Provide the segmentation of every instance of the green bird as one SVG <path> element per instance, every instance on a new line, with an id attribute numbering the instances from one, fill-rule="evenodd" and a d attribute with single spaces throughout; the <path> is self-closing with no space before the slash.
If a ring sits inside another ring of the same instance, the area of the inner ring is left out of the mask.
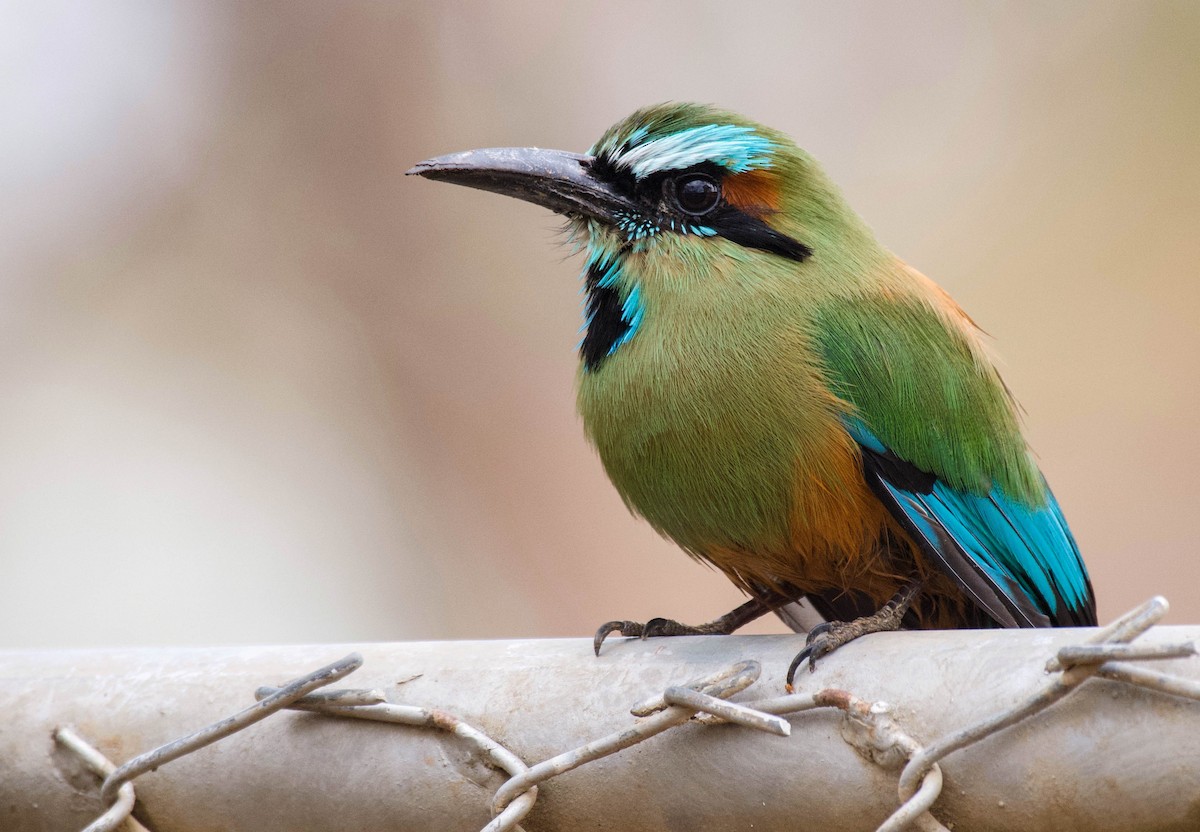
<path id="1" fill-rule="evenodd" d="M 767 612 L 806 598 L 828 621 L 814 630 L 787 674 L 863 633 L 903 626 L 925 628 L 1095 625 L 1095 596 L 1074 539 L 1021 434 L 1015 404 L 981 342 L 981 331 L 945 291 L 884 248 L 811 157 L 784 134 L 735 114 L 699 104 L 671 103 L 641 109 L 609 129 L 585 155 L 526 147 L 476 150 L 426 160 L 408 173 L 515 196 L 565 215 L 570 236 L 585 253 L 586 328 L 580 348 L 578 403 L 585 431 L 628 507 L 692 556 L 717 567 L 752 599 L 727 615 L 698 628 L 663 619 L 607 622 L 596 634 L 596 651 L 612 631 L 632 636 L 726 633 Z"/>

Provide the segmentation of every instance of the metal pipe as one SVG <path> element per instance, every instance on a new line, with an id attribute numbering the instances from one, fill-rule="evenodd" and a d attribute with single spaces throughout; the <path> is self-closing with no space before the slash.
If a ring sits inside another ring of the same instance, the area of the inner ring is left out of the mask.
<path id="1" fill-rule="evenodd" d="M 79 830 L 104 813 L 96 778 L 76 755 L 54 741 L 54 730 L 66 724 L 117 765 L 247 708 L 261 685 L 278 687 L 351 650 L 362 653 L 365 665 L 340 683 L 347 688 L 381 690 L 393 708 L 423 709 L 409 724 L 384 724 L 364 712 L 349 720 L 328 714 L 380 708 L 377 695 L 311 695 L 294 706 L 330 712 L 284 711 L 136 779 L 137 817 L 151 830 L 255 829 L 264 832 L 324 830 L 480 830 L 493 821 L 489 806 L 510 776 L 483 747 L 505 748 L 529 768 L 650 720 L 629 714 L 634 703 L 663 700 L 664 692 L 747 659 L 761 662 L 762 676 L 731 701 L 784 715 L 792 729 L 788 738 L 725 723 L 712 712 L 540 783 L 533 809 L 520 823 L 530 832 L 558 830 L 874 830 L 899 808 L 898 769 L 851 734 L 850 714 L 828 706 L 826 689 L 840 689 L 867 703 L 887 702 L 889 719 L 925 747 L 1029 699 L 1057 677 L 1044 669 L 1062 647 L 1087 643 L 1095 630 L 998 630 L 882 633 L 849 644 L 797 678 L 798 695 L 782 698 L 784 672 L 802 641 L 795 636 L 699 637 L 612 641 L 596 659 L 587 639 L 234 648 L 0 652 L 0 828 L 7 832 Z M 1136 641 L 1143 649 L 1121 652 L 1123 661 L 1156 655 L 1153 672 L 1098 673 L 1061 702 L 939 760 L 945 784 L 929 813 L 948 828 L 979 830 L 1134 830 L 1200 826 L 1195 791 L 1200 772 L 1200 702 L 1172 695 L 1200 690 L 1200 659 L 1165 659 L 1147 646 L 1194 641 L 1200 627 L 1156 627 Z M 445 728 L 460 722 L 474 727 L 476 743 Z"/>

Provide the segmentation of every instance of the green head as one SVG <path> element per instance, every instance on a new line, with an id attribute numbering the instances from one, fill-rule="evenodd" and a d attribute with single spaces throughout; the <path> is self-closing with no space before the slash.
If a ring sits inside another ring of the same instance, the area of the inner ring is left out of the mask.
<path id="1" fill-rule="evenodd" d="M 700 288 L 713 306 L 752 302 L 738 276 L 785 274 L 798 281 L 816 285 L 833 261 L 843 267 L 830 273 L 846 274 L 845 263 L 875 249 L 872 238 L 816 164 L 785 135 L 737 115 L 699 104 L 664 104 L 642 109 L 610 128 L 585 155 L 534 148 L 495 148 L 441 156 L 418 164 L 409 173 L 506 194 L 540 204 L 568 217 L 571 238 L 586 250 L 587 326 L 580 352 L 586 370 L 595 371 L 636 336 L 649 317 L 672 314 L 669 297 Z"/>

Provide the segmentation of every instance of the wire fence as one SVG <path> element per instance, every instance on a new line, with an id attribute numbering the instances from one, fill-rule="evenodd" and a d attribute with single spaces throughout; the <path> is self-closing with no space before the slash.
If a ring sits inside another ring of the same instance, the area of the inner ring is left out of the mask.
<path id="1" fill-rule="evenodd" d="M 535 806 L 540 785 L 564 773 L 636 745 L 686 723 L 729 723 L 787 738 L 798 725 L 784 718 L 815 709 L 833 708 L 844 712 L 841 737 L 863 757 L 886 771 L 898 771 L 896 810 L 877 828 L 881 832 L 948 830 L 931 814 L 943 789 L 942 762 L 949 756 L 1054 705 L 1094 677 L 1200 701 L 1200 682 L 1147 669 L 1144 662 L 1195 656 L 1194 643 L 1140 644 L 1132 643 L 1162 619 L 1168 608 L 1166 600 L 1156 596 L 1095 633 L 1080 644 L 1061 647 L 1046 663 L 1047 680 L 1017 704 L 923 744 L 904 729 L 890 704 L 863 699 L 849 691 L 835 688 L 739 702 L 728 701 L 757 682 L 762 668 L 755 660 L 741 661 L 705 677 L 667 687 L 660 695 L 633 705 L 631 725 L 532 765 L 481 730 L 443 710 L 389 702 L 381 689 L 320 690 L 359 669 L 363 659 L 356 652 L 280 687 L 261 687 L 255 693 L 256 702 L 239 712 L 116 766 L 69 725 L 56 728 L 53 738 L 103 781 L 99 792 L 106 809 L 83 832 L 140 831 L 145 829 L 131 816 L 137 800 L 133 782 L 139 776 L 240 731 L 284 709 L 301 710 L 332 717 L 376 721 L 449 732 L 471 745 L 492 768 L 508 776 L 490 803 L 493 816 L 482 832 L 521 829 L 520 822 Z"/>

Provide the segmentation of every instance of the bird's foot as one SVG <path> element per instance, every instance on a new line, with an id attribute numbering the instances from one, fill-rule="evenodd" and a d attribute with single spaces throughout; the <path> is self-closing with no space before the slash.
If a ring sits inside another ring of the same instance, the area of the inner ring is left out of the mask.
<path id="1" fill-rule="evenodd" d="M 798 653 L 789 667 L 786 678 L 787 691 L 792 692 L 795 672 L 807 658 L 810 672 L 814 671 L 818 659 L 828 655 L 838 648 L 855 639 L 867 634 L 899 630 L 904 616 L 922 587 L 919 581 L 905 586 L 886 604 L 875 613 L 847 622 L 836 621 L 823 623 L 812 629 L 808 634 L 805 648 Z"/>
<path id="2" fill-rule="evenodd" d="M 596 631 L 593 642 L 595 654 L 599 656 L 602 644 L 611 633 L 618 632 L 627 637 L 634 637 L 642 639 L 653 637 L 699 635 L 726 635 L 769 611 L 770 607 L 762 600 L 754 598 L 729 613 L 713 621 L 697 626 L 688 625 L 666 618 L 654 618 L 644 624 L 638 622 L 623 620 L 616 620 L 605 623 Z"/>
<path id="3" fill-rule="evenodd" d="M 595 633 L 593 644 L 597 657 L 604 641 L 611 633 L 620 632 L 623 636 L 644 639 L 652 637 L 715 634 L 709 625 L 691 626 L 669 619 L 658 617 L 643 623 L 626 620 L 616 620 L 605 623 Z"/>

